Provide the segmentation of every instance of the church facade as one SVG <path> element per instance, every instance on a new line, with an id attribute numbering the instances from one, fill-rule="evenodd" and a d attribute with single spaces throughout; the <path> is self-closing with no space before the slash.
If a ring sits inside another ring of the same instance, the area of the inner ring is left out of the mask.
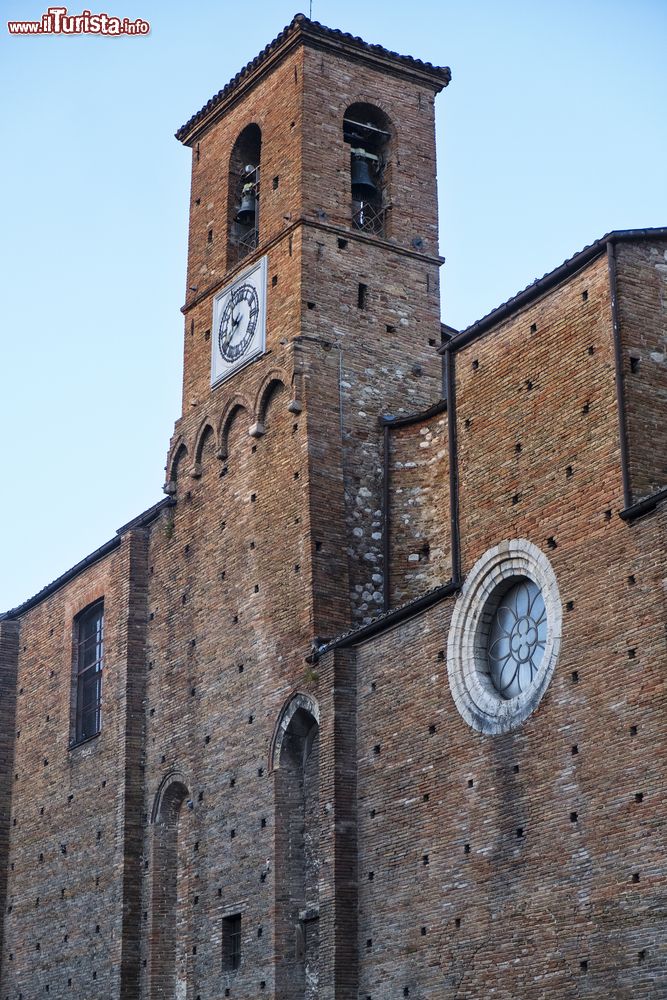
<path id="1" fill-rule="evenodd" d="M 667 995 L 665 804 L 667 785 L 667 228 L 609 233 L 461 333 L 440 322 L 434 99 L 449 83 L 450 72 L 298 17 L 176 134 L 193 154 L 182 407 L 169 448 L 164 499 L 27 602 L 0 617 L 0 826 L 1 998 L 289 999 L 654 997 Z"/>

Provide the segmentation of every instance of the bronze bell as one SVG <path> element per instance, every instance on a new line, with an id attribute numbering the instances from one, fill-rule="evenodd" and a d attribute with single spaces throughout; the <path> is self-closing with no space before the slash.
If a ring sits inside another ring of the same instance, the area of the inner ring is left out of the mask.
<path id="1" fill-rule="evenodd" d="M 353 156 L 351 170 L 351 183 L 352 197 L 354 201 L 368 201 L 378 196 L 379 191 L 370 174 L 368 161 L 365 157 Z"/>
<path id="2" fill-rule="evenodd" d="M 256 216 L 256 196 L 253 184 L 246 184 L 243 188 L 240 206 L 236 216 L 236 221 L 242 225 L 254 225 Z"/>

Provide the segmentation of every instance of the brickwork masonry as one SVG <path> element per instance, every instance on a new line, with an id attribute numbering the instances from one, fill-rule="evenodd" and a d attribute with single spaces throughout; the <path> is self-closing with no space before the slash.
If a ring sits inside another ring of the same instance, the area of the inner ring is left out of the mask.
<path id="1" fill-rule="evenodd" d="M 0 998 L 26 1000 L 49 995 L 97 1000 L 258 1000 L 381 1000 L 398 997 L 637 997 L 667 996 L 664 841 L 667 740 L 665 601 L 667 506 L 664 501 L 664 236 L 620 240 L 614 273 L 599 244 L 574 266 L 449 344 L 448 403 L 442 403 L 433 99 L 450 74 L 318 26 L 301 16 L 178 134 L 192 147 L 192 188 L 184 346 L 183 408 L 170 443 L 165 476 L 169 500 L 121 529 L 117 537 L 26 605 L 0 618 Z M 549 652 L 549 676 L 523 715 L 483 733 L 468 722 L 449 670 L 459 651 L 483 673 L 484 649 L 464 612 L 483 554 L 514 552 L 526 551 L 491 569 L 486 596 L 523 571 L 557 581 L 560 645 Z M 229 238 L 231 150 L 248 123 L 262 131 L 258 242 L 244 263 L 267 258 L 266 351 L 211 389 L 212 301 L 243 267 Z M 376 109 L 386 127 L 385 231 L 371 234 L 354 226 L 344 115 L 351 106 Z M 100 732 L 77 733 L 77 615 L 104 601 Z M 623 504 L 648 492 L 656 501 L 628 517 Z"/>

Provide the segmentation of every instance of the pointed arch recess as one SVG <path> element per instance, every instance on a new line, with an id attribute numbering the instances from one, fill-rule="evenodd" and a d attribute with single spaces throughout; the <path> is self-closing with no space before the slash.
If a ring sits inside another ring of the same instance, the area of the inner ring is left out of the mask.
<path id="1" fill-rule="evenodd" d="M 177 771 L 170 771 L 162 780 L 156 793 L 151 814 L 151 868 L 150 907 L 151 919 L 149 953 L 149 997 L 154 1000 L 165 997 L 184 996 L 183 987 L 188 977 L 188 943 L 190 935 L 188 871 L 183 854 L 185 842 L 183 803 L 190 805 L 188 784 L 184 775 Z"/>
<path id="2" fill-rule="evenodd" d="M 163 821 L 173 807 L 178 802 L 178 808 L 189 794 L 187 778 L 180 771 L 174 770 L 166 774 L 161 781 L 155 795 L 151 812 L 151 824 Z"/>
<path id="3" fill-rule="evenodd" d="M 183 461 L 188 455 L 188 448 L 180 437 L 174 444 L 169 455 L 167 463 L 167 477 L 165 491 L 169 493 L 175 493 L 179 467 Z"/>
<path id="4" fill-rule="evenodd" d="M 193 464 L 189 474 L 194 478 L 199 478 L 202 474 L 202 455 L 204 446 L 210 435 L 213 440 L 214 452 L 217 453 L 218 447 L 217 436 L 212 422 L 207 416 L 200 425 L 195 438 Z"/>
<path id="5" fill-rule="evenodd" d="M 208 430 L 212 433 L 216 449 L 218 443 L 215 428 L 213 422 L 209 417 L 205 417 L 202 421 L 199 427 L 195 438 L 194 457 L 194 464 L 201 463 L 202 453 Z"/>
<path id="6" fill-rule="evenodd" d="M 218 424 L 218 442 L 219 446 L 217 454 L 219 458 L 224 459 L 228 457 L 228 442 L 229 430 L 233 421 L 239 417 L 241 411 L 245 412 L 249 420 L 252 409 L 248 399 L 240 395 L 235 395 L 229 400 L 224 409 Z"/>
<path id="7" fill-rule="evenodd" d="M 308 694 L 297 692 L 290 696 L 284 704 L 278 717 L 272 738 L 269 755 L 269 772 L 279 769 L 280 755 L 284 738 L 293 718 L 298 711 L 302 710 L 310 715 L 315 723 L 319 726 L 320 720 L 320 711 L 318 703 Z"/>
<path id="8" fill-rule="evenodd" d="M 320 933 L 319 929 L 322 822 L 320 795 L 319 707 L 313 698 L 300 692 L 293 694 L 281 711 L 274 736 L 271 765 L 275 789 L 275 919 L 276 935 L 279 940 L 294 942 L 276 969 L 276 995 L 306 998 L 318 996 L 318 985 L 320 978 Z"/>
<path id="9" fill-rule="evenodd" d="M 287 390 L 289 385 L 289 379 L 285 372 L 279 369 L 273 369 L 264 377 L 256 394 L 253 410 L 254 418 L 256 425 L 264 426 L 266 416 L 267 406 L 274 391 L 280 386 Z"/>

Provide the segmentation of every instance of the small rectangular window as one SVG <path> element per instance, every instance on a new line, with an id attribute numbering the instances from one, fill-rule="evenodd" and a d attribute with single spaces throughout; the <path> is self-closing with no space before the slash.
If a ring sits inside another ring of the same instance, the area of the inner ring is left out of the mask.
<path id="1" fill-rule="evenodd" d="M 358 288 L 358 296 L 357 305 L 359 309 L 366 309 L 367 301 L 367 288 L 366 284 L 359 283 Z"/>
<path id="2" fill-rule="evenodd" d="M 241 914 L 235 914 L 223 918 L 222 948 L 223 954 L 223 968 L 229 970 L 234 970 L 238 969 L 241 963 Z"/>
<path id="3" fill-rule="evenodd" d="M 74 621 L 74 691 L 75 717 L 73 729 L 74 742 L 78 743 L 98 734 L 101 728 L 101 699 L 104 646 L 104 602 L 100 601 L 83 612 Z"/>

